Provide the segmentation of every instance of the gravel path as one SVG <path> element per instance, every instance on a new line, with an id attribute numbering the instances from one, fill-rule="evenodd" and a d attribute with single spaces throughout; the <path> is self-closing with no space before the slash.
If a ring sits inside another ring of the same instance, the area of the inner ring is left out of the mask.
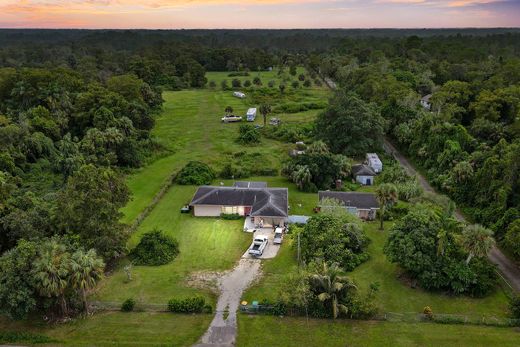
<path id="1" fill-rule="evenodd" d="M 520 292 L 520 271 L 519 267 L 502 253 L 497 247 L 493 247 L 488 255 L 490 261 L 497 265 L 503 276 L 512 288 L 518 292 Z M 408 174 L 412 176 L 417 175 L 419 182 L 425 191 L 436 193 L 432 186 L 428 182 L 421 174 L 417 172 L 407 159 L 385 138 L 384 145 L 385 151 L 390 154 L 398 161 Z M 464 222 L 466 221 L 463 215 L 462 215 L 458 209 L 455 213 L 455 217 L 460 221 Z"/>
<path id="2" fill-rule="evenodd" d="M 195 345 L 196 347 L 205 346 L 220 346 L 225 347 L 234 346 L 236 337 L 237 327 L 237 312 L 243 291 L 261 274 L 260 267 L 260 260 L 256 259 L 241 259 L 236 267 L 230 272 L 224 275 L 219 281 L 220 295 L 217 304 L 217 309 L 216 314 L 208 329 L 202 338 L 200 343 Z"/>

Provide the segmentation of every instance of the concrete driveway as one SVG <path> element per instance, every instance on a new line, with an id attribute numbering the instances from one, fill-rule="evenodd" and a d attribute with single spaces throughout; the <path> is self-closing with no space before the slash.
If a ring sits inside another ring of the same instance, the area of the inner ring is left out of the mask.
<path id="1" fill-rule="evenodd" d="M 272 228 L 264 228 L 258 230 L 252 235 L 251 242 L 252 242 L 254 237 L 263 236 L 268 236 L 268 243 L 262 255 L 257 257 L 249 255 L 249 246 L 241 258 L 246 259 L 271 259 L 275 257 L 280 249 L 280 245 L 273 244 L 274 232 Z"/>

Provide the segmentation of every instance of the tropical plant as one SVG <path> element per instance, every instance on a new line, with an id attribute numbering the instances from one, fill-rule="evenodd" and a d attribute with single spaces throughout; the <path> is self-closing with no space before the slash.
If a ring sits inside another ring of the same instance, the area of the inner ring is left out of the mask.
<path id="1" fill-rule="evenodd" d="M 493 238 L 493 231 L 482 226 L 478 224 L 474 224 L 464 227 L 461 237 L 461 242 L 464 249 L 468 252 L 468 256 L 466 260 L 466 264 L 470 264 L 469 263 L 473 257 L 485 257 L 491 249 L 495 244 L 495 240 Z"/>
<path id="2" fill-rule="evenodd" d="M 51 239 L 43 243 L 40 247 L 38 256 L 33 265 L 33 273 L 36 281 L 36 285 L 41 295 L 48 297 L 56 297 L 60 303 L 62 314 L 68 315 L 67 303 L 65 295 L 65 291 L 69 286 L 69 277 L 71 272 L 70 263 L 70 255 L 67 251 L 66 247 L 55 239 Z"/>
<path id="3" fill-rule="evenodd" d="M 265 127 L 267 123 L 267 115 L 271 113 L 272 112 L 272 108 L 271 105 L 267 104 L 264 104 L 260 105 L 259 111 L 262 115 L 263 116 L 264 126 Z"/>
<path id="4" fill-rule="evenodd" d="M 163 265 L 169 263 L 178 255 L 179 251 L 178 241 L 166 235 L 162 231 L 155 229 L 144 234 L 139 243 L 130 253 L 130 257 L 136 265 L 145 265 L 154 266 Z"/>
<path id="5" fill-rule="evenodd" d="M 341 268 L 335 263 L 334 263 L 329 266 L 325 261 L 320 264 L 317 264 L 315 272 L 310 277 L 311 288 L 317 292 L 317 296 L 320 301 L 325 303 L 329 302 L 332 316 L 335 320 L 340 314 L 340 313 L 346 315 L 348 312 L 348 307 L 341 302 L 347 294 L 349 290 L 357 288 L 347 276 L 343 276 Z"/>
<path id="6" fill-rule="evenodd" d="M 398 200 L 398 191 L 395 185 L 390 183 L 385 183 L 380 185 L 376 189 L 376 198 L 380 206 L 380 230 L 384 230 L 384 215 L 387 209 L 391 208 Z"/>
<path id="7" fill-rule="evenodd" d="M 95 287 L 96 283 L 103 277 L 103 272 L 105 264 L 101 258 L 97 256 L 96 252 L 92 249 L 86 252 L 80 249 L 75 252 L 71 255 L 70 278 L 72 286 L 76 289 L 80 291 L 85 312 L 88 314 L 87 291 Z"/>

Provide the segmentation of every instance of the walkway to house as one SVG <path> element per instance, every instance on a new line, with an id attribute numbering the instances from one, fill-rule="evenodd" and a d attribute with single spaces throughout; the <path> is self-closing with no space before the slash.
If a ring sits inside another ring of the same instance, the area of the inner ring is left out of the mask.
<path id="1" fill-rule="evenodd" d="M 237 328 L 237 312 L 243 291 L 251 284 L 254 279 L 261 275 L 260 266 L 260 260 L 256 259 L 240 259 L 238 265 L 230 272 L 224 275 L 219 281 L 220 295 L 217 304 L 216 314 L 208 329 L 201 339 L 200 343 L 195 345 L 196 347 L 209 346 L 213 347 L 218 346 L 227 347 L 234 346 L 236 338 Z"/>
<path id="2" fill-rule="evenodd" d="M 518 266 L 501 252 L 499 248 L 493 247 L 488 255 L 491 262 L 497 265 L 499 269 L 506 281 L 515 291 L 520 292 L 520 270 Z M 407 158 L 400 153 L 387 139 L 384 140 L 384 147 L 385 151 L 390 154 L 396 159 L 409 175 L 418 177 L 419 182 L 425 191 L 437 193 L 425 178 L 419 173 L 415 169 L 407 159 Z M 459 210 L 455 210 L 455 217 L 460 221 L 465 222 L 466 220 Z"/>

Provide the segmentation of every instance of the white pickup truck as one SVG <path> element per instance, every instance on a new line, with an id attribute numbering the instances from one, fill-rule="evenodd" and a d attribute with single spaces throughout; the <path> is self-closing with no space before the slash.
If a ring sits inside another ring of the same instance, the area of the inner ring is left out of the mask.
<path id="1" fill-rule="evenodd" d="M 266 247 L 268 243 L 268 239 L 267 236 L 258 236 L 254 238 L 249 250 L 249 254 L 253 256 L 261 256 Z"/>

